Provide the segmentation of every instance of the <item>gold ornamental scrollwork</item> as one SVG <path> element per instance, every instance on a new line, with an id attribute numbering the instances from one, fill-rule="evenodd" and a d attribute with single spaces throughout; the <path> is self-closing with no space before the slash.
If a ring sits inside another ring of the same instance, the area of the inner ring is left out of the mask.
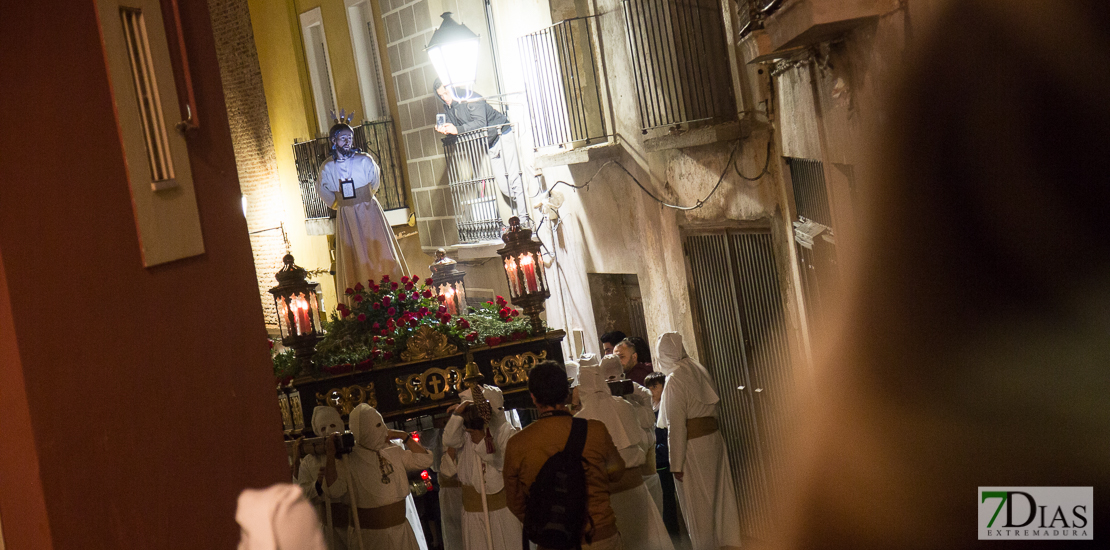
<path id="1" fill-rule="evenodd" d="M 359 404 L 366 403 L 373 407 L 378 407 L 373 382 L 363 385 L 354 385 L 341 388 L 333 388 L 324 393 L 316 392 L 316 401 L 318 406 L 332 406 L 344 415 L 348 415 Z"/>
<path id="2" fill-rule="evenodd" d="M 395 379 L 399 400 L 402 405 L 409 405 L 424 399 L 429 399 L 435 401 L 445 399 L 449 392 L 458 392 L 463 379 L 463 373 L 456 367 L 448 367 L 444 369 L 438 368 L 430 368 L 421 373 L 413 374 Z"/>
<path id="3" fill-rule="evenodd" d="M 448 343 L 447 336 L 425 325 L 420 327 L 409 339 L 407 343 L 407 349 L 401 352 L 401 359 L 407 362 L 424 360 L 442 356 L 454 354 L 458 352 L 457 346 Z"/>
<path id="4" fill-rule="evenodd" d="M 494 384 L 498 386 L 508 386 L 528 382 L 528 372 L 540 362 L 546 359 L 547 352 L 542 350 L 539 354 L 528 352 L 516 355 L 505 356 L 500 360 L 491 360 L 491 364 L 494 375 Z"/>

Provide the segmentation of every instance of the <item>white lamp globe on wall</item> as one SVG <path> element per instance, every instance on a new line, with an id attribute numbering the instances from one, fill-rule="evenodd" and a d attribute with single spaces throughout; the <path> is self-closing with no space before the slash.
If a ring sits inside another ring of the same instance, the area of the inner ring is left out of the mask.
<path id="1" fill-rule="evenodd" d="M 480 41 L 478 35 L 465 26 L 453 20 L 451 11 L 441 14 L 443 21 L 440 26 L 433 34 L 425 50 L 436 71 L 437 75 L 444 86 L 459 86 L 469 88 L 475 83 L 479 56 Z"/>

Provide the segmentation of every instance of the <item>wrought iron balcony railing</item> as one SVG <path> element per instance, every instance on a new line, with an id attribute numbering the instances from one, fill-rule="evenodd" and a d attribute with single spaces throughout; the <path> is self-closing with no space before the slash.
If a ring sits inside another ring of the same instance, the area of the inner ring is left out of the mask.
<path id="1" fill-rule="evenodd" d="M 533 128 L 535 149 L 551 146 L 563 147 L 577 143 L 590 143 L 607 137 L 595 62 L 592 33 L 597 16 L 569 19 L 519 38 L 518 45 L 525 70 L 525 84 Z"/>
<path id="2" fill-rule="evenodd" d="M 639 104 L 641 124 L 644 133 L 653 128 L 705 120 L 734 118 L 736 114 L 727 46 L 719 0 L 623 0 L 623 10 Z"/>
<path id="3" fill-rule="evenodd" d="M 530 225 L 516 140 L 511 123 L 474 130 L 444 139 L 448 180 L 460 243 L 472 243 L 499 239 L 509 217 L 518 216 L 524 224 Z"/>
<path id="4" fill-rule="evenodd" d="M 371 155 L 381 168 L 381 186 L 375 195 L 385 210 L 404 208 L 407 204 L 402 163 L 392 120 L 374 122 L 366 122 L 354 127 L 354 143 L 356 148 Z M 306 220 L 334 218 L 336 214 L 319 197 L 315 189 L 320 168 L 331 153 L 328 137 L 293 143 L 294 158 L 297 168 L 302 200 Z"/>

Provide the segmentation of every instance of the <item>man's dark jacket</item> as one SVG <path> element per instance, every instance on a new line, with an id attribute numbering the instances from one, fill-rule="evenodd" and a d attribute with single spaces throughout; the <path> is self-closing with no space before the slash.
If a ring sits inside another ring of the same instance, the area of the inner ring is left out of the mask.
<path id="1" fill-rule="evenodd" d="M 469 131 L 490 126 L 499 126 L 510 122 L 506 116 L 492 107 L 479 94 L 471 93 L 471 99 L 464 102 L 456 100 L 449 106 L 437 95 L 440 102 L 441 111 L 446 115 L 447 122 L 455 125 L 459 134 L 463 134 Z M 494 128 L 489 131 L 488 147 L 492 147 L 500 137 L 500 133 Z M 457 136 L 449 136 L 443 140 L 449 144 L 455 140 Z M 507 132 L 510 128 L 506 126 L 503 131 Z"/>

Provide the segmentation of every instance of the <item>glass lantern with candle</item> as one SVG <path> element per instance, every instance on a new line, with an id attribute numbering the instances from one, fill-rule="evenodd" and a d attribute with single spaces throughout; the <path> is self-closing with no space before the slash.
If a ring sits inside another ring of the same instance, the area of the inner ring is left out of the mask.
<path id="1" fill-rule="evenodd" d="M 466 292 L 464 282 L 465 272 L 457 269 L 457 262 L 447 256 L 445 249 L 441 248 L 436 251 L 435 256 L 436 261 L 430 265 L 432 276 L 433 285 L 437 293 L 446 298 L 444 304 L 447 308 L 447 313 L 453 316 L 467 314 Z"/>
<path id="2" fill-rule="evenodd" d="M 506 246 L 497 251 L 502 258 L 509 289 L 511 303 L 522 308 L 531 321 L 533 333 L 539 333 L 544 329 L 539 316 L 544 310 L 544 304 L 550 294 L 541 252 L 542 243 L 532 239 L 532 230 L 521 226 L 519 218 L 515 216 L 509 219 L 509 228 L 502 238 Z"/>
<path id="3" fill-rule="evenodd" d="M 303 369 L 309 361 L 315 350 L 316 345 L 323 336 L 320 291 L 320 284 L 307 280 L 307 270 L 294 264 L 294 258 L 290 253 L 283 257 L 284 266 L 275 276 L 279 284 L 268 291 L 274 296 L 282 343 L 285 347 L 294 349 Z"/>

